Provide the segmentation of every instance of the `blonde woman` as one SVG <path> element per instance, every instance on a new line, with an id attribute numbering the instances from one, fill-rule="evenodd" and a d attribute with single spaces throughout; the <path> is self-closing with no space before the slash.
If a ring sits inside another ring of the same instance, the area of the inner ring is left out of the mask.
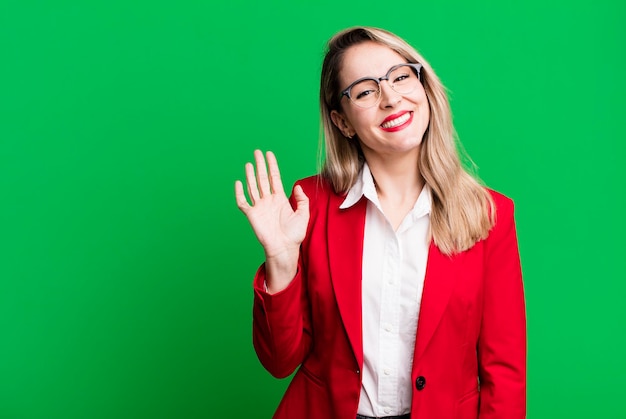
<path id="1" fill-rule="evenodd" d="M 326 154 L 322 174 L 296 182 L 290 201 L 285 195 L 275 155 L 255 151 L 255 165 L 246 164 L 246 184 L 251 203 L 246 199 L 242 182 L 236 182 L 236 202 L 249 221 L 265 252 L 266 259 L 254 278 L 253 342 L 260 361 L 275 377 L 285 377 L 297 371 L 273 417 L 281 419 L 445 418 L 524 418 L 526 409 L 526 334 L 523 286 L 511 199 L 480 185 L 460 165 L 448 101 L 443 86 L 428 63 L 414 48 L 395 35 L 377 28 L 357 27 L 338 32 L 329 42 L 321 74 L 320 104 Z"/>

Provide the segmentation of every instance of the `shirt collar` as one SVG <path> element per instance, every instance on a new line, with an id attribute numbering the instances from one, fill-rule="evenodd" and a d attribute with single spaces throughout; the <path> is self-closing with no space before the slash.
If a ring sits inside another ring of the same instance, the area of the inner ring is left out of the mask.
<path id="1" fill-rule="evenodd" d="M 340 209 L 345 209 L 354 205 L 364 196 L 371 201 L 373 197 L 377 202 L 378 200 L 376 190 L 371 172 L 366 162 L 365 161 L 355 182 L 348 192 L 346 197 L 340 206 Z"/>
<path id="2" fill-rule="evenodd" d="M 364 162 L 362 169 L 354 184 L 349 190 L 344 200 L 340 206 L 340 209 L 345 209 L 354 205 L 364 196 L 378 208 L 382 213 L 382 208 L 380 204 L 371 172 L 366 162 Z M 432 203 L 431 188 L 425 183 L 419 195 L 411 212 L 411 214 L 414 219 L 430 213 Z"/>

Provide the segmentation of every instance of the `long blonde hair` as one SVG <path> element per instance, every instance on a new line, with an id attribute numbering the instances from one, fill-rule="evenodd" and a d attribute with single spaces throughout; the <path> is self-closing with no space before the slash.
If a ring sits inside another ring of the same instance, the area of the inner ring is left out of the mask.
<path id="1" fill-rule="evenodd" d="M 367 27 L 355 27 L 339 32 L 329 40 L 327 52 L 322 67 L 320 93 L 321 132 L 325 155 L 321 173 L 331 184 L 336 192 L 342 194 L 347 192 L 356 180 L 364 161 L 358 140 L 345 138 L 332 121 L 330 114 L 332 110 L 341 111 L 339 77 L 344 54 L 350 47 L 365 42 L 375 42 L 390 48 L 410 62 L 422 64 L 422 82 L 430 107 L 430 121 L 420 147 L 419 170 L 432 192 L 431 237 L 436 245 L 444 254 L 451 255 L 469 249 L 478 241 L 486 238 L 495 221 L 495 205 L 490 194 L 461 164 L 457 147 L 457 137 L 452 122 L 451 112 L 445 89 L 429 64 L 414 48 L 397 36 L 382 29 Z"/>

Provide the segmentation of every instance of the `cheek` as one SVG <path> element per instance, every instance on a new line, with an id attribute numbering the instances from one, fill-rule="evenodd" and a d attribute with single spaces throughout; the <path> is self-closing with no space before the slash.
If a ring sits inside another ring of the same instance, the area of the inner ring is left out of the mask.
<path id="1" fill-rule="evenodd" d="M 425 118 L 429 123 L 430 119 L 430 106 L 428 102 L 427 101 L 424 105 L 424 110 L 425 108 L 424 115 L 425 113 Z"/>
<path id="2" fill-rule="evenodd" d="M 353 128 L 358 132 L 370 128 L 374 121 L 376 120 L 375 115 L 373 115 L 370 109 L 364 109 L 362 110 L 354 111 L 349 114 L 347 119 Z"/>
<path id="3" fill-rule="evenodd" d="M 420 92 L 420 96 L 419 101 L 423 110 L 424 117 L 428 120 L 430 120 L 430 112 L 431 114 L 430 108 L 430 104 L 428 99 L 423 90 Z"/>

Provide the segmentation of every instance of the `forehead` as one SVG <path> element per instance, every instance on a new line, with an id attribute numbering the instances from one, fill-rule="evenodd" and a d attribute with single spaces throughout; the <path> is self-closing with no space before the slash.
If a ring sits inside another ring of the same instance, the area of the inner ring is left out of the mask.
<path id="1" fill-rule="evenodd" d="M 387 46 L 372 42 L 365 42 L 351 47 L 346 51 L 344 55 L 341 69 L 339 73 L 340 84 L 345 86 L 353 81 L 363 77 L 379 77 L 385 75 L 391 66 L 408 61 L 399 54 Z"/>

